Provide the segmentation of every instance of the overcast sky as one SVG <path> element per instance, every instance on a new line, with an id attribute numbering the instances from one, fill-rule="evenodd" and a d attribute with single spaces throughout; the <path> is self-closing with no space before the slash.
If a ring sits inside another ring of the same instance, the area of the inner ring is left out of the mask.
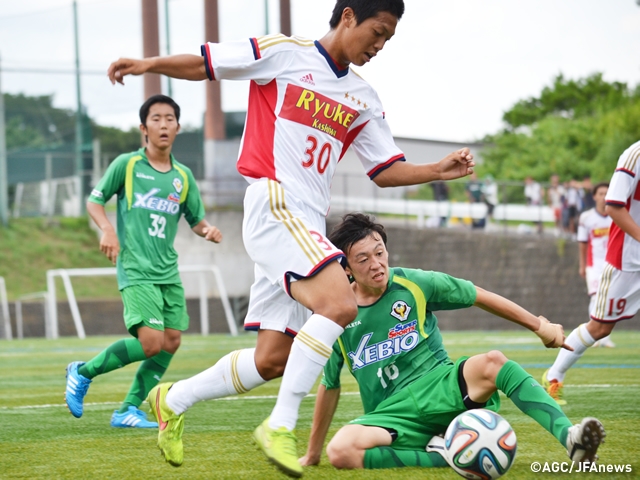
<path id="1" fill-rule="evenodd" d="M 390 126 L 395 136 L 464 141 L 475 140 L 502 128 L 502 114 L 520 99 L 537 95 L 559 72 L 572 79 L 603 71 L 606 80 L 626 82 L 634 86 L 640 83 L 640 6 L 633 0 L 405 0 L 406 10 L 395 35 L 378 57 L 358 72 L 376 88 L 384 104 Z M 73 22 L 71 0 L 0 0 L 0 53 L 3 69 L 74 69 Z M 140 0 L 78 0 L 81 69 L 91 72 L 105 72 L 110 62 L 121 56 L 141 57 L 142 48 Z M 112 87 L 103 73 L 82 76 L 82 98 L 90 116 L 102 124 L 126 128 L 138 125 L 137 112 L 143 100 L 142 78 L 129 78 L 125 87 Z M 203 0 L 169 0 L 171 53 L 198 53 L 204 37 Z M 73 75 L 24 73 L 2 72 L 2 88 L 5 92 L 38 95 L 53 94 L 57 107 L 75 108 L 75 79 Z M 265 34 L 264 0 L 220 0 L 221 42 Z M 315 39 L 326 33 L 334 0 L 291 0 L 293 34 Z M 201 126 L 204 109 L 204 83 L 173 80 L 173 95 L 183 110 L 182 124 Z M 246 110 L 248 83 L 223 82 L 223 110 Z M 270 34 L 279 31 L 278 0 L 270 0 Z M 161 52 L 167 52 L 164 25 L 164 0 L 160 0 Z"/>

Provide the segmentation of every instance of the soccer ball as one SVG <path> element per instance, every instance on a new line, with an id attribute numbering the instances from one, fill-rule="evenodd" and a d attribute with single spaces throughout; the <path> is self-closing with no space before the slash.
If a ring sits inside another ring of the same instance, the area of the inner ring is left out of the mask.
<path id="1" fill-rule="evenodd" d="M 489 480 L 498 478 L 505 474 L 511 466 L 516 454 L 517 445 L 516 436 L 510 424 L 502 417 L 496 413 L 485 409 L 475 409 L 460 414 L 451 422 L 445 434 L 445 452 L 453 469 L 463 477 L 474 480 Z"/>

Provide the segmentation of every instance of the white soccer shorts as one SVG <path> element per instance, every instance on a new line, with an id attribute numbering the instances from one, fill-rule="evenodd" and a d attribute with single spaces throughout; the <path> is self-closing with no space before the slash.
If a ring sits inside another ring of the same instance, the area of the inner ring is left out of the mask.
<path id="1" fill-rule="evenodd" d="M 254 283 L 251 288 L 249 310 L 245 320 L 245 330 L 267 329 L 285 332 L 295 336 L 312 313 L 290 297 L 290 282 L 314 275 L 335 259 L 344 262 L 345 257 L 342 251 L 336 248 L 325 236 L 325 217 L 286 192 L 277 181 L 262 179 L 249 186 L 245 195 L 244 206 L 243 237 L 246 250 L 256 265 Z"/>
<path id="2" fill-rule="evenodd" d="M 592 319 L 603 322 L 615 322 L 631 318 L 640 310 L 640 271 L 628 272 L 619 270 L 606 262 L 597 293 L 590 309 L 590 315 Z"/>
<path id="3" fill-rule="evenodd" d="M 598 290 L 600 279 L 604 268 L 586 267 L 585 272 L 586 282 L 588 291 L 588 295 L 592 296 L 596 294 Z"/>

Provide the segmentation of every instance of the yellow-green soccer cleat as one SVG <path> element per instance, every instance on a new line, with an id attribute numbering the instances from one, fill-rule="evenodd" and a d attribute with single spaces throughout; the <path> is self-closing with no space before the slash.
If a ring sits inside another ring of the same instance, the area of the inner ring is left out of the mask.
<path id="1" fill-rule="evenodd" d="M 163 454 L 166 461 L 173 466 L 177 467 L 183 464 L 183 450 L 182 435 L 184 427 L 184 414 L 176 415 L 169 407 L 166 403 L 166 395 L 173 383 L 162 383 L 153 388 L 149 393 L 147 400 L 150 406 L 151 412 L 158 423 L 159 432 L 157 445 Z"/>
<path id="2" fill-rule="evenodd" d="M 298 478 L 302 476 L 303 470 L 298 460 L 297 449 L 297 440 L 294 433 L 288 430 L 284 426 L 277 429 L 273 429 L 268 425 L 269 419 L 268 417 L 261 425 L 257 427 L 253 434 L 254 439 L 258 446 L 265 454 L 271 463 L 275 465 L 282 471 L 289 476 Z"/>
<path id="3" fill-rule="evenodd" d="M 563 382 L 559 382 L 556 380 L 548 381 L 547 376 L 549 369 L 547 369 L 543 374 L 541 381 L 541 384 L 550 396 L 555 400 L 558 405 L 565 405 L 568 403 L 563 398 Z"/>

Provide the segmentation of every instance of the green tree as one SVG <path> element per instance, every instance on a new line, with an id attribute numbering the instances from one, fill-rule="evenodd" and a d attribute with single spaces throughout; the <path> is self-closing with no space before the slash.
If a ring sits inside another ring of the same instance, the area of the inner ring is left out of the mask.
<path id="1" fill-rule="evenodd" d="M 529 175 L 538 180 L 546 181 L 552 173 L 558 173 L 563 179 L 580 178 L 589 174 L 596 180 L 605 180 L 610 178 L 619 156 L 626 148 L 640 137 L 640 88 L 631 91 L 626 84 L 618 82 L 609 83 L 604 81 L 601 74 L 595 74 L 584 79 L 576 80 L 567 80 L 561 75 L 555 78 L 552 86 L 544 88 L 539 97 L 520 101 L 504 114 L 505 129 L 497 134 L 485 137 L 485 142 L 490 145 L 483 152 L 484 163 L 480 173 L 489 173 L 500 179 L 522 180 Z"/>
<path id="2" fill-rule="evenodd" d="M 24 148 L 32 148 L 57 147 L 63 144 L 72 144 L 75 140 L 75 111 L 68 109 L 57 108 L 53 106 L 53 95 L 36 96 L 16 95 L 4 93 L 5 106 L 7 150 L 12 150 Z M 123 131 L 117 128 L 101 126 L 85 114 L 83 117 L 84 135 L 100 139 L 102 151 L 110 153 L 120 153 L 134 150 L 140 147 L 140 134 L 137 128 L 133 128 L 128 131 Z M 92 138 L 84 138 L 85 143 L 90 143 Z"/>

